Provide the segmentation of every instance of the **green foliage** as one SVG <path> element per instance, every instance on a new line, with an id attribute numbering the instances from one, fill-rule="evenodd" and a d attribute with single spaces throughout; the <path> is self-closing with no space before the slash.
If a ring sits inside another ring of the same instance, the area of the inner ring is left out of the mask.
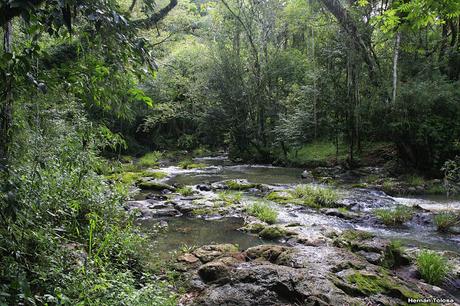
<path id="1" fill-rule="evenodd" d="M 56 110 L 49 121 L 45 116 L 40 123 L 43 129 L 28 132 L 22 139 L 26 144 L 10 172 L 8 181 L 2 180 L 0 203 L 2 218 L 0 222 L 0 236 L 7 238 L 0 241 L 0 259 L 1 287 L 0 304 L 14 305 L 21 304 L 64 304 L 107 305 L 118 303 L 141 305 L 146 301 L 156 301 L 173 304 L 176 298 L 166 289 L 166 282 L 155 283 L 147 281 L 140 287 L 137 276 L 149 273 L 144 268 L 138 250 L 145 247 L 145 240 L 137 233 L 131 217 L 127 215 L 122 205 L 126 198 L 127 191 L 123 184 L 108 184 L 104 178 L 95 172 L 102 161 L 96 154 L 104 148 L 105 139 L 92 126 L 73 104 L 65 105 L 66 111 L 62 115 Z M 78 115 L 78 122 L 65 121 Z"/>
<path id="2" fill-rule="evenodd" d="M 442 172 L 443 170 L 444 176 L 445 188 L 447 192 L 448 195 L 458 193 L 460 189 L 459 187 L 460 183 L 460 156 L 456 156 L 455 159 L 449 160 L 446 161 L 441 169 Z"/>
<path id="3" fill-rule="evenodd" d="M 410 175 L 405 178 L 405 181 L 411 186 L 417 187 L 418 186 L 423 186 L 425 183 L 425 179 L 422 177 L 418 175 Z"/>
<path id="4" fill-rule="evenodd" d="M 193 189 L 189 186 L 186 186 L 184 187 L 179 188 L 175 191 L 178 193 L 182 195 L 183 196 L 190 196 L 194 194 L 195 193 Z"/>
<path id="5" fill-rule="evenodd" d="M 296 162 L 298 164 L 313 165 L 317 165 L 326 164 L 336 159 L 345 160 L 347 155 L 346 148 L 347 147 L 342 144 L 339 145 L 339 154 L 337 157 L 336 150 L 336 146 L 331 142 L 316 142 L 304 145 L 299 149 L 289 153 L 288 156 L 289 160 Z"/>
<path id="6" fill-rule="evenodd" d="M 414 212 L 412 208 L 403 205 L 399 205 L 393 209 L 378 209 L 374 210 L 374 214 L 386 225 L 394 226 L 397 225 L 401 225 L 406 222 L 412 219 Z"/>
<path id="7" fill-rule="evenodd" d="M 154 151 L 146 154 L 139 159 L 138 164 L 143 167 L 157 167 L 159 163 L 158 162 L 161 157 L 162 157 L 162 153 L 158 151 Z"/>
<path id="8" fill-rule="evenodd" d="M 337 206 L 337 202 L 340 198 L 338 193 L 335 190 L 318 186 L 304 185 L 298 185 L 291 193 L 294 198 L 302 199 L 304 205 L 315 207 L 333 207 Z"/>
<path id="9" fill-rule="evenodd" d="M 433 251 L 423 250 L 417 257 L 417 261 L 416 261 L 419 273 L 424 280 L 431 284 L 437 285 L 441 283 L 445 278 L 449 272 L 450 268 L 446 259 L 442 256 Z"/>
<path id="10" fill-rule="evenodd" d="M 247 208 L 248 215 L 249 214 L 256 217 L 262 221 L 272 224 L 276 222 L 277 220 L 278 214 L 275 208 L 274 208 L 267 203 L 265 202 L 256 202 L 252 204 Z"/>
<path id="11" fill-rule="evenodd" d="M 443 232 L 448 232 L 451 228 L 455 226 L 460 225 L 460 216 L 455 212 L 450 212 L 447 211 L 436 214 L 433 219 L 434 223 L 436 226 L 438 231 Z"/>

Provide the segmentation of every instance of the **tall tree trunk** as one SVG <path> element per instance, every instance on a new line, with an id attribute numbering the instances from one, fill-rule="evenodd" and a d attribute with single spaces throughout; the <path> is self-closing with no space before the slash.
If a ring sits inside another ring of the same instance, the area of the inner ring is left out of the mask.
<path id="1" fill-rule="evenodd" d="M 396 101 L 397 91 L 398 71 L 398 61 L 399 55 L 400 41 L 401 35 L 399 31 L 396 35 L 395 42 L 394 52 L 393 61 L 393 89 L 392 98 L 392 102 L 394 105 Z"/>
<path id="2" fill-rule="evenodd" d="M 362 35 L 358 29 L 358 27 L 349 12 L 344 8 L 339 0 L 320 0 L 325 6 L 335 17 L 341 26 L 350 36 L 350 38 L 355 46 L 357 51 L 360 53 L 363 58 L 369 69 L 369 73 L 372 80 L 375 84 L 378 84 L 380 80 L 378 79 L 379 75 L 378 63 L 376 58 L 369 38 Z"/>
<path id="3" fill-rule="evenodd" d="M 13 102 L 12 91 L 12 84 L 13 80 L 10 69 L 6 68 L 2 73 L 3 85 L 0 106 L 0 167 L 8 166 L 11 143 L 12 115 L 12 106 Z M 12 53 L 12 22 L 10 19 L 3 27 L 3 45 L 4 53 Z"/>
<path id="4" fill-rule="evenodd" d="M 313 86 L 313 97 L 314 117 L 314 139 L 316 140 L 318 136 L 318 125 L 317 106 L 317 102 L 316 81 L 316 69 L 315 48 L 315 39 L 314 30 L 312 27 L 311 31 L 312 43 L 312 48 L 313 68 L 314 73 Z"/>

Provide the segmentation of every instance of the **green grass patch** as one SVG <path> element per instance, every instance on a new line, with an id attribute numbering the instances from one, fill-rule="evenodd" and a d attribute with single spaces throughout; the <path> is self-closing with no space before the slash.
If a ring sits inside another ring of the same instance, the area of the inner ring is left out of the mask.
<path id="1" fill-rule="evenodd" d="M 143 167 L 155 167 L 159 165 L 159 160 L 162 156 L 162 153 L 158 151 L 154 151 L 146 154 L 139 159 L 138 164 Z"/>
<path id="2" fill-rule="evenodd" d="M 418 270 L 422 278 L 429 283 L 435 285 L 440 284 L 444 280 L 447 275 L 450 268 L 448 264 L 447 259 L 440 255 L 432 251 L 424 250 L 417 256 L 416 264 L 417 263 Z"/>
<path id="3" fill-rule="evenodd" d="M 146 171 L 142 171 L 142 176 L 145 177 L 150 177 L 156 179 L 162 179 L 168 176 L 167 175 L 167 174 L 163 172 L 159 171 L 145 170 Z"/>
<path id="4" fill-rule="evenodd" d="M 190 196 L 194 194 L 194 190 L 190 187 L 189 186 L 185 186 L 185 187 L 178 188 L 176 191 L 178 193 L 182 195 L 183 196 Z"/>
<path id="5" fill-rule="evenodd" d="M 399 205 L 394 209 L 376 209 L 373 214 L 382 221 L 386 225 L 394 226 L 397 225 L 401 225 L 406 222 L 412 219 L 414 212 L 412 208 L 403 205 Z"/>
<path id="6" fill-rule="evenodd" d="M 435 225 L 436 225 L 438 231 L 443 232 L 448 232 L 451 228 L 460 224 L 460 217 L 457 213 L 449 212 L 445 211 L 447 212 L 442 212 L 435 215 L 433 220 Z"/>
<path id="7" fill-rule="evenodd" d="M 256 217 L 262 221 L 272 224 L 276 222 L 278 217 L 278 212 L 266 202 L 256 202 L 252 204 L 247 208 L 248 215 L 249 214 Z"/>
<path id="8" fill-rule="evenodd" d="M 284 204 L 295 201 L 294 200 L 294 197 L 289 192 L 285 191 L 272 191 L 265 197 L 267 200 L 282 204 Z"/>
<path id="9" fill-rule="evenodd" d="M 225 206 L 230 206 L 234 204 L 238 204 L 241 203 L 242 197 L 242 193 L 240 192 L 231 191 L 225 190 L 226 191 L 222 191 L 217 194 L 218 198 L 218 200 L 223 201 Z"/>
<path id="10" fill-rule="evenodd" d="M 424 185 L 425 183 L 425 179 L 421 176 L 414 174 L 405 177 L 405 181 L 411 186 L 415 187 Z"/>
<path id="11" fill-rule="evenodd" d="M 183 169 L 200 169 L 208 167 L 204 164 L 200 163 L 194 163 L 193 160 L 189 159 L 185 159 L 187 160 L 181 160 L 183 161 L 179 162 L 178 166 Z"/>
<path id="12" fill-rule="evenodd" d="M 339 199 L 339 195 L 335 190 L 318 186 L 304 185 L 298 185 L 291 193 L 294 199 L 295 198 L 303 200 L 303 204 L 312 207 L 333 207 L 337 206 L 337 202 Z"/>
<path id="13" fill-rule="evenodd" d="M 319 141 L 305 145 L 296 152 L 289 152 L 288 159 L 295 162 L 299 164 L 309 164 L 326 163 L 336 158 L 336 146 L 331 142 Z M 339 154 L 338 159 L 341 160 L 345 159 L 347 155 L 347 150 L 346 146 L 341 144 L 339 147 Z"/>

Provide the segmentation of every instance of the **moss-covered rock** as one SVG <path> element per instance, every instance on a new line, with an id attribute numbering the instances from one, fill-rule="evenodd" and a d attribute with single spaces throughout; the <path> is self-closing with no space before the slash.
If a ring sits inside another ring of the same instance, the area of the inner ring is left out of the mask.
<path id="1" fill-rule="evenodd" d="M 291 193 L 290 193 L 286 191 L 274 191 L 270 193 L 266 196 L 266 198 L 267 200 L 282 204 L 292 203 L 295 200 Z"/>
<path id="2" fill-rule="evenodd" d="M 257 222 L 253 222 L 251 223 L 250 223 L 241 228 L 240 230 L 251 233 L 256 233 L 254 234 L 260 233 L 264 228 L 265 230 L 266 225 L 262 223 Z"/>
<path id="3" fill-rule="evenodd" d="M 264 239 L 273 240 L 281 238 L 285 236 L 286 236 L 287 232 L 282 228 L 278 226 L 271 226 L 264 228 L 259 234 L 260 237 Z"/>
<path id="4" fill-rule="evenodd" d="M 414 298 L 412 299 L 423 298 L 420 294 L 410 289 L 404 285 L 398 280 L 387 275 L 383 273 L 378 275 L 364 271 L 356 271 L 347 276 L 347 280 L 353 289 L 365 296 L 380 294 L 384 294 L 398 298 L 405 302 L 409 298 Z"/>
<path id="5" fill-rule="evenodd" d="M 242 191 L 260 187 L 260 184 L 250 183 L 246 180 L 227 180 L 229 181 L 225 181 L 224 183 L 228 189 L 233 190 L 237 190 Z"/>
<path id="6" fill-rule="evenodd" d="M 153 181 L 142 181 L 137 184 L 138 187 L 143 190 L 159 190 L 157 191 L 166 190 L 175 191 L 175 187 L 172 186 L 164 183 Z"/>

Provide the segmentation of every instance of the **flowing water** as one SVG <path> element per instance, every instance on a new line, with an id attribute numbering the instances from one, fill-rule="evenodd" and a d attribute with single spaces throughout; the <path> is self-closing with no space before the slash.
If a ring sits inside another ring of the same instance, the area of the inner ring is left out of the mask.
<path id="1" fill-rule="evenodd" d="M 460 253 L 460 235 L 452 234 L 439 234 L 431 222 L 412 221 L 402 227 L 391 228 L 380 225 L 372 217 L 362 220 L 348 220 L 326 215 L 308 208 L 289 205 L 285 206 L 272 204 L 277 206 L 279 212 L 278 223 L 299 223 L 302 227 L 301 231 L 307 234 L 323 231 L 325 227 L 342 230 L 351 228 L 365 230 L 386 238 L 402 240 L 408 245 L 443 250 L 448 250 Z M 163 181 L 169 184 L 175 184 L 192 186 L 200 184 L 207 184 L 230 179 L 245 179 L 252 183 L 268 184 L 272 189 L 281 189 L 290 188 L 302 182 L 300 175 L 303 169 L 275 167 L 267 165 L 236 165 L 232 163 L 224 156 L 195 159 L 200 163 L 204 163 L 209 166 L 204 169 L 185 170 L 174 166 L 165 166 L 160 170 L 166 172 L 169 176 Z M 159 236 L 156 245 L 157 252 L 166 253 L 177 249 L 184 245 L 195 246 L 213 243 L 234 243 L 244 248 L 265 242 L 255 236 L 246 234 L 236 230 L 243 225 L 243 218 L 227 218 L 212 221 L 193 218 L 180 218 L 167 219 L 168 227 Z M 360 211 L 368 212 L 375 208 L 390 207 L 400 204 L 411 206 L 417 205 L 425 209 L 431 210 L 448 209 L 460 210 L 460 201 L 456 199 L 448 199 L 444 197 L 391 197 L 380 191 L 361 189 L 354 189 L 344 185 L 336 187 L 345 197 L 346 201 L 353 202 Z M 246 194 L 244 200 L 249 202 L 257 199 L 254 195 Z M 207 197 L 214 196 L 213 192 L 202 192 L 201 195 Z M 147 221 L 143 224 L 148 228 L 152 224 Z"/>

